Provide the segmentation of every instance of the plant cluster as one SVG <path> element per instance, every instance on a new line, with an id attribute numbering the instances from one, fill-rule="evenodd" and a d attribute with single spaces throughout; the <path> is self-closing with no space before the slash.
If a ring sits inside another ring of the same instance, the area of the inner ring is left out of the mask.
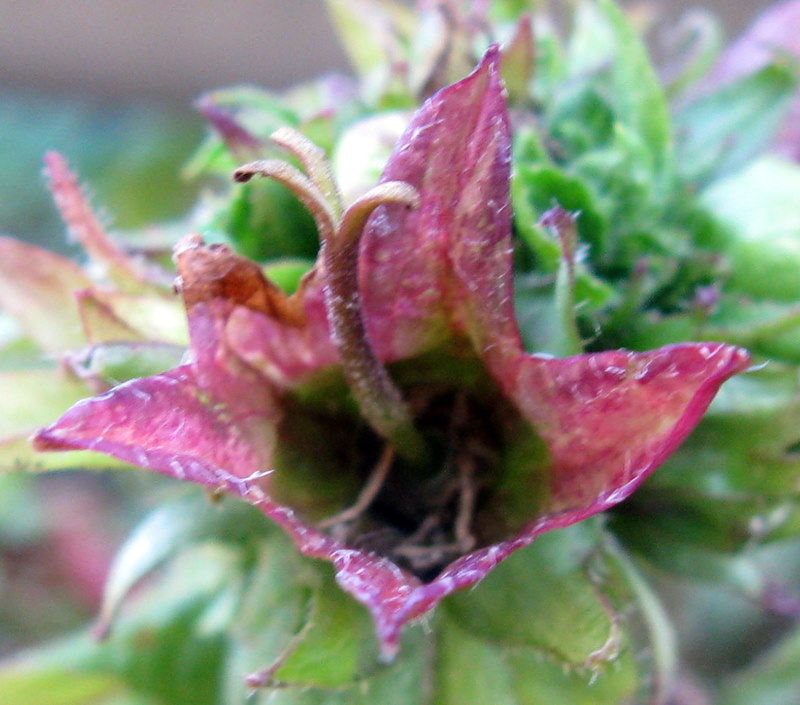
<path id="1" fill-rule="evenodd" d="M 421 2 L 416 11 L 387 0 L 329 0 L 328 7 L 356 68 L 357 78 L 325 77 L 279 96 L 253 87 L 214 91 L 197 102 L 210 131 L 186 171 L 209 186 L 179 224 L 108 235 L 63 156 L 47 154 L 45 171 L 56 206 L 87 258 L 83 265 L 11 238 L 0 238 L 1 336 L 0 461 L 8 472 L 140 467 L 204 487 L 162 502 L 131 535 L 113 562 L 96 628 L 0 663 L 0 702 L 97 703 L 449 703 L 689 703 L 706 693 L 726 705 L 795 693 L 800 656 L 799 605 L 800 357 L 798 164 L 790 125 L 798 81 L 782 29 L 797 12 L 793 1 L 777 6 L 720 57 L 711 18 L 697 15 L 658 72 L 649 59 L 637 20 L 608 0 L 575 0 L 566 17 L 528 0 Z M 753 633 L 786 637 L 765 655 Z M 704 650 L 709 667 L 693 667 L 690 654 Z M 784 52 L 753 51 L 770 41 Z M 723 630 L 740 623 L 738 640 Z"/>

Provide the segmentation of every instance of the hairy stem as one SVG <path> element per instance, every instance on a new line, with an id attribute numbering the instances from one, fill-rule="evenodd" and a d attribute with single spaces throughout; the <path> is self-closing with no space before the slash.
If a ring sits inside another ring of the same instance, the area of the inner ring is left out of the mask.
<path id="1" fill-rule="evenodd" d="M 340 351 L 344 373 L 353 394 L 364 416 L 376 432 L 391 442 L 399 454 L 411 459 L 421 459 L 425 454 L 425 443 L 413 423 L 411 414 L 401 394 L 376 356 L 367 336 L 358 284 L 358 255 L 360 238 L 369 216 L 377 206 L 388 203 L 398 203 L 414 209 L 420 201 L 417 193 L 408 183 L 388 182 L 375 188 L 353 203 L 344 215 L 335 236 L 323 244 L 323 257 L 328 285 L 326 289 L 326 305 L 335 343 Z"/>

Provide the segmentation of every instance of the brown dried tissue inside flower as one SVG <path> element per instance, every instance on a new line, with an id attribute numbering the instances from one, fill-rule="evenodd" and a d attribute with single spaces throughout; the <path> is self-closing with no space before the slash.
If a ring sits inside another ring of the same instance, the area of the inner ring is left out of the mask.
<path id="1" fill-rule="evenodd" d="M 499 393 L 486 392 L 489 382 L 483 379 L 478 389 L 453 389 L 444 384 L 413 385 L 404 389 L 418 426 L 432 450 L 427 462 L 417 465 L 399 456 L 390 445 L 363 423 L 344 417 L 319 419 L 319 429 L 331 429 L 324 441 L 324 453 L 332 453 L 353 472 L 353 481 L 342 511 L 318 519 L 316 525 L 347 546 L 376 553 L 387 558 L 425 580 L 431 580 L 453 559 L 506 537 L 510 529 L 508 517 L 502 517 L 498 504 L 505 502 L 502 479 L 504 474 L 503 441 L 517 416 Z M 279 436 L 291 446 L 291 437 L 308 442 L 308 427 L 299 428 L 301 415 L 286 414 Z M 280 468 L 272 491 L 282 494 Z M 282 457 L 298 469 L 297 454 Z M 314 486 L 319 495 L 321 477 L 316 476 Z M 306 457 L 315 453 L 313 448 L 304 447 Z M 323 463 L 314 463 L 312 473 L 321 469 Z M 293 467 L 280 461 L 288 474 Z"/>

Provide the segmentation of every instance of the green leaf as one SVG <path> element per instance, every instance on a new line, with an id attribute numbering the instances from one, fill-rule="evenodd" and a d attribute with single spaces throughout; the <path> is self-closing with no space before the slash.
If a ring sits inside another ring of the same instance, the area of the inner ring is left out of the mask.
<path id="1" fill-rule="evenodd" d="M 727 382 L 721 389 L 698 428 L 681 451 L 654 476 L 654 482 L 673 485 L 720 496 L 739 496 L 757 493 L 784 499 L 797 490 L 796 480 L 800 472 L 800 463 L 794 449 L 800 438 L 800 387 L 793 367 L 775 363 Z"/>
<path id="2" fill-rule="evenodd" d="M 295 258 L 291 259 L 287 258 L 282 260 L 273 261 L 264 268 L 264 272 L 267 277 L 287 294 L 291 294 L 296 291 L 304 275 L 312 268 L 314 264 L 313 260 Z"/>
<path id="3" fill-rule="evenodd" d="M 499 22 L 508 21 L 516 21 L 522 13 L 529 12 L 534 9 L 535 0 L 496 0 L 488 5 L 491 18 Z"/>
<path id="4" fill-rule="evenodd" d="M 567 85 L 555 95 L 555 100 L 548 106 L 545 116 L 547 128 L 562 150 L 572 158 L 611 143 L 614 137 L 614 125 L 617 120 L 610 99 L 603 94 L 598 86 L 590 82 L 583 82 L 573 86 Z"/>
<path id="5" fill-rule="evenodd" d="M 676 158 L 681 174 L 688 180 L 707 183 L 744 166 L 768 146 L 791 104 L 797 85 L 797 78 L 789 68 L 779 65 L 771 65 L 700 98 L 677 112 L 675 120 L 677 137 Z"/>
<path id="6" fill-rule="evenodd" d="M 326 0 L 327 8 L 353 66 L 362 78 L 366 78 L 389 63 L 391 57 L 387 54 L 387 47 L 392 45 L 395 40 L 393 26 L 397 22 L 406 26 L 411 23 L 411 11 L 402 5 L 386 0 L 375 0 L 368 2 L 361 0 Z"/>
<path id="7" fill-rule="evenodd" d="M 128 594 L 142 579 L 167 561 L 192 545 L 214 540 L 244 545 L 272 528 L 258 510 L 241 501 L 228 501 L 213 503 L 201 493 L 194 492 L 185 497 L 157 508 L 143 521 L 124 543 L 115 558 L 110 570 L 99 618 L 100 631 L 105 631 L 109 628 Z"/>
<path id="8" fill-rule="evenodd" d="M 580 78 L 604 70 L 615 57 L 615 38 L 611 20 L 607 13 L 594 0 L 581 0 L 575 4 L 572 19 L 572 29 L 569 39 L 567 51 L 566 64 L 569 76 L 573 78 Z"/>
<path id="9" fill-rule="evenodd" d="M 206 546 L 185 553 L 171 568 L 165 579 L 140 597 L 130 615 L 120 620 L 116 630 L 108 640 L 95 646 L 94 655 L 83 664 L 83 669 L 114 674 L 126 683 L 131 692 L 145 696 L 149 702 L 161 705 L 219 705 L 224 666 L 229 641 L 223 630 L 223 623 L 216 618 L 218 602 L 230 590 L 238 590 L 237 570 L 238 558 L 234 553 L 214 546 Z"/>
<path id="10" fill-rule="evenodd" d="M 0 663 L 0 703 L 43 705 L 117 705 L 219 705 L 221 671 L 227 640 L 218 625 L 206 619 L 216 600 L 234 575 L 230 553 L 206 550 L 186 554 L 165 579 L 142 594 L 131 614 L 122 619 L 114 635 L 102 644 L 86 633 L 30 651 L 15 659 Z M 10 693 L 14 698 L 4 699 Z"/>
<path id="11" fill-rule="evenodd" d="M 686 21 L 677 23 L 670 31 L 675 38 L 670 40 L 671 56 L 679 62 L 678 71 L 669 77 L 666 83 L 667 94 L 671 101 L 678 103 L 685 99 L 684 91 L 691 94 L 697 84 L 712 68 L 722 49 L 724 37 L 724 30 L 719 18 L 710 12 L 695 8 L 691 14 L 686 16 Z"/>
<path id="12" fill-rule="evenodd" d="M 22 657 L 16 664 L 0 665 L 0 705 L 79 705 L 105 705 L 125 690 L 119 679 L 111 675 L 100 673 L 77 673 L 69 667 L 57 666 L 46 666 Z"/>
<path id="13" fill-rule="evenodd" d="M 0 440 L 15 435 L 30 433 L 36 428 L 51 422 L 61 414 L 70 406 L 88 394 L 84 382 L 62 368 L 52 369 L 22 370 L 0 373 L 0 390 L 3 400 L 4 410 L 0 417 Z"/>
<path id="14" fill-rule="evenodd" d="M 84 342 L 80 320 L 73 296 L 74 292 L 91 286 L 91 282 L 77 264 L 61 256 L 38 247 L 5 237 L 0 237 L 0 306 L 10 314 L 30 338 L 45 352 L 57 353 L 82 346 Z"/>
<path id="15" fill-rule="evenodd" d="M 713 185 L 702 194 L 703 202 L 727 229 L 728 240 L 720 245 L 730 262 L 731 274 L 727 287 L 755 297 L 794 302 L 800 300 L 800 235 L 798 227 L 797 194 L 800 189 L 800 166 L 775 157 L 766 156 L 759 159 L 746 168 Z"/>
<path id="16" fill-rule="evenodd" d="M 532 213 L 536 220 L 544 213 L 557 205 L 568 211 L 579 213 L 577 220 L 578 236 L 581 244 L 589 246 L 592 257 L 597 257 L 603 248 L 607 222 L 594 203 L 594 197 L 583 180 L 569 175 L 555 167 L 518 165 L 513 176 L 512 195 L 515 213 L 521 199 L 533 208 L 525 214 L 529 217 Z M 535 254 L 546 272 L 552 272 L 558 269 L 560 254 L 558 246 L 551 237 L 532 234 L 533 228 L 538 228 L 534 222 L 517 225 L 521 234 Z"/>
<path id="17" fill-rule="evenodd" d="M 3 398 L 4 410 L 0 417 L 0 473 L 16 470 L 37 471 L 56 469 L 100 467 L 119 467 L 120 463 L 101 455 L 89 452 L 42 454 L 35 452 L 28 441 L 29 436 L 37 429 L 50 423 L 72 405 L 87 395 L 85 383 L 61 367 L 56 369 L 50 368 L 0 372 L 0 392 Z"/>
<path id="18" fill-rule="evenodd" d="M 608 224 L 603 264 L 616 269 L 631 268 L 643 255 L 664 249 L 675 254 L 685 248 L 682 238 L 671 237 L 655 244 L 654 229 L 664 226 L 666 194 L 659 184 L 660 179 L 651 148 L 634 129 L 622 122 L 615 122 L 613 139 L 608 145 L 583 154 L 572 162 L 572 172 L 591 189 L 595 206 Z"/>
<path id="19" fill-rule="evenodd" d="M 558 33 L 550 23 L 545 20 L 534 22 L 535 45 L 536 49 L 534 58 L 533 83 L 534 87 L 533 94 L 538 103 L 545 105 L 550 104 L 564 83 L 567 77 L 567 72 L 565 52 Z"/>
<path id="20" fill-rule="evenodd" d="M 700 335 L 705 339 L 724 340 L 748 348 L 753 352 L 774 360 L 792 363 L 800 363 L 800 307 L 794 302 L 788 303 L 758 300 L 732 292 L 725 292 L 714 314 L 703 327 Z"/>
<path id="21" fill-rule="evenodd" d="M 767 588 L 762 576 L 747 556 L 736 553 L 757 542 L 800 534 L 800 458 L 796 451 L 800 438 L 800 389 L 794 368 L 774 365 L 740 376 L 724 385 L 707 414 L 686 442 L 627 503 L 614 512 L 613 527 L 629 546 L 663 568 L 684 575 L 723 582 L 752 597 Z"/>
<path id="22" fill-rule="evenodd" d="M 297 127 L 300 121 L 296 113 L 287 106 L 284 100 L 267 91 L 247 86 L 240 86 L 207 92 L 198 101 L 199 106 L 221 111 L 253 137 L 265 141 L 274 131 L 283 126 Z M 220 134 L 212 129 L 183 169 L 184 176 L 193 179 L 203 176 L 218 176 L 227 183 L 234 168 L 245 159 L 238 153 L 232 153 Z"/>
<path id="23" fill-rule="evenodd" d="M 107 306 L 121 321 L 135 331 L 140 331 L 147 340 L 175 345 L 186 345 L 188 341 L 188 331 L 185 310 L 178 297 L 164 296 L 142 296 L 113 292 L 92 293 L 96 300 Z"/>
<path id="24" fill-rule="evenodd" d="M 721 705 L 794 705 L 797 701 L 797 695 L 800 690 L 800 630 L 796 626 L 793 631 L 751 667 L 727 680 L 717 701 Z"/>
<path id="25" fill-rule="evenodd" d="M 44 453 L 39 453 L 33 450 L 29 441 L 30 432 L 20 436 L 13 436 L 0 440 L 0 472 L 16 471 L 37 472 L 75 470 L 104 470 L 116 468 L 127 467 L 126 464 L 102 454 L 88 451 L 79 451 Z"/>
<path id="26" fill-rule="evenodd" d="M 234 186 L 232 194 L 214 209 L 210 220 L 199 224 L 201 229 L 222 233 L 230 240 L 237 252 L 254 260 L 261 261 L 284 257 L 315 258 L 319 245 L 316 229 L 313 219 L 292 193 L 280 183 L 267 179 L 259 179 L 246 184 Z"/>
<path id="27" fill-rule="evenodd" d="M 663 177 L 671 172 L 673 156 L 672 131 L 667 103 L 663 88 L 650 61 L 646 47 L 621 10 L 612 0 L 599 0 L 598 4 L 611 28 L 614 43 L 615 59 L 612 69 L 613 96 L 616 118 L 624 123 L 637 133 L 650 150 L 656 174 Z"/>

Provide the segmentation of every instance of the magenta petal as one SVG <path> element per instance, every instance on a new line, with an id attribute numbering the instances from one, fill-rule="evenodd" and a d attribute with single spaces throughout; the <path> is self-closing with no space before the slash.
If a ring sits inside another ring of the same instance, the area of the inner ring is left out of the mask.
<path id="1" fill-rule="evenodd" d="M 493 46 L 472 75 L 434 95 L 418 110 L 389 160 L 381 181 L 400 180 L 418 188 L 422 205 L 413 212 L 399 206 L 383 206 L 372 216 L 362 238 L 361 263 L 361 286 L 369 337 L 383 359 L 392 360 L 409 356 L 428 348 L 455 332 L 470 337 L 480 352 L 498 342 L 520 349 L 512 301 L 511 212 L 509 197 L 510 159 L 510 133 L 504 91 L 499 74 L 497 48 Z"/>
<path id="2" fill-rule="evenodd" d="M 610 351 L 561 359 L 521 356 L 512 382 L 505 387 L 522 413 L 544 440 L 550 452 L 550 491 L 546 509 L 548 513 L 576 510 L 586 515 L 601 511 L 627 497 L 639 483 L 681 443 L 698 422 L 723 382 L 749 365 L 749 355 L 743 349 L 720 343 L 677 344 L 648 352 Z"/>
<path id="3" fill-rule="evenodd" d="M 201 351 L 194 362 L 153 377 L 133 380 L 114 388 L 107 393 L 78 403 L 53 425 L 39 432 L 33 440 L 38 450 L 92 449 L 179 479 L 187 479 L 214 488 L 270 468 L 275 428 L 280 415 L 271 387 L 259 376 L 226 353 L 219 336 L 229 305 L 220 301 L 196 306 L 191 319 L 192 342 Z"/>

